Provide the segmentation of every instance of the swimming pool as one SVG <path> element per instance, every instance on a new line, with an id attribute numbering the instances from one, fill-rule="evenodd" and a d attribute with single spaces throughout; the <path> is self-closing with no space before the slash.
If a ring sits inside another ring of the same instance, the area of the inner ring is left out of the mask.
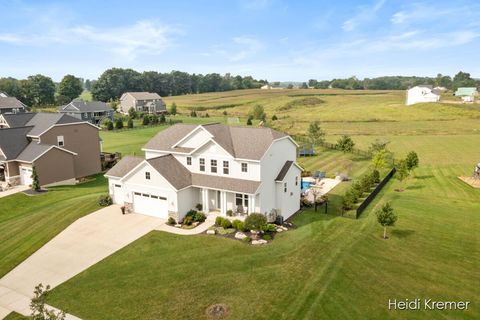
<path id="1" fill-rule="evenodd" d="M 308 181 L 302 180 L 301 185 L 301 191 L 304 192 L 310 188 L 312 184 L 312 182 Z"/>

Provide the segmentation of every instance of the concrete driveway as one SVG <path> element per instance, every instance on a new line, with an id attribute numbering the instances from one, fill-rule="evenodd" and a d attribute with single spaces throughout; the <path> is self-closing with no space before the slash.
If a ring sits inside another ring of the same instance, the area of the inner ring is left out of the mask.
<path id="1" fill-rule="evenodd" d="M 130 214 L 122 215 L 119 206 L 114 205 L 102 209 L 77 220 L 53 239 L 24 261 L 0 280 L 0 320 L 13 310 L 25 315 L 30 315 L 29 303 L 35 286 L 41 283 L 48 284 L 53 288 L 64 282 L 137 239 L 165 223 L 163 219 L 137 214 Z"/>

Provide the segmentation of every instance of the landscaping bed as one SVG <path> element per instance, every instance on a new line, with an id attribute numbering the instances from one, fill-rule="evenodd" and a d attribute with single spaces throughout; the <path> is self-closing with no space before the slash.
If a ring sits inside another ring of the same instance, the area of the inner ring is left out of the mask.
<path id="1" fill-rule="evenodd" d="M 262 214 L 254 213 L 250 215 L 243 221 L 236 219 L 232 221 L 230 219 L 222 217 L 217 217 L 214 225 L 206 231 L 206 234 L 219 236 L 241 241 L 255 245 L 267 244 L 272 241 L 277 233 L 285 232 L 294 227 L 292 223 L 286 222 L 281 225 L 271 223 L 267 223 L 267 218 Z"/>
<path id="2" fill-rule="evenodd" d="M 188 212 L 187 213 L 185 217 L 180 221 L 176 221 L 173 217 L 169 217 L 167 224 L 178 228 L 187 229 L 192 229 L 198 226 L 203 223 L 206 219 L 206 214 L 201 211 L 202 209 L 202 205 L 197 203 L 196 210 L 193 209 Z"/>

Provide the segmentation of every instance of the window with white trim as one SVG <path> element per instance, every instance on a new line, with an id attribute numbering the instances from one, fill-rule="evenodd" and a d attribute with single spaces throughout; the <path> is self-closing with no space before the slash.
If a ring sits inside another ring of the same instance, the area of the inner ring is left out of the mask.
<path id="1" fill-rule="evenodd" d="M 246 163 L 241 163 L 241 172 L 245 172 L 244 173 L 248 172 L 248 164 Z"/>
<path id="2" fill-rule="evenodd" d="M 188 165 L 192 165 L 192 157 L 188 157 L 186 158 L 187 164 Z"/>
<path id="3" fill-rule="evenodd" d="M 217 173 L 217 160 L 213 160 L 212 158 L 211 163 L 211 172 L 213 173 Z"/>
<path id="4" fill-rule="evenodd" d="M 295 186 L 298 186 L 298 176 L 296 176 L 295 179 Z"/>
<path id="5" fill-rule="evenodd" d="M 284 191 L 286 194 L 287 190 L 287 184 L 285 181 L 284 186 Z"/>
<path id="6" fill-rule="evenodd" d="M 223 174 L 229 174 L 229 161 L 223 161 Z"/>
<path id="7" fill-rule="evenodd" d="M 199 161 L 199 170 L 204 172 L 205 170 L 205 160 L 204 158 L 200 158 Z"/>
<path id="8" fill-rule="evenodd" d="M 145 178 L 146 180 L 150 180 L 151 177 L 150 172 L 145 172 Z"/>
<path id="9" fill-rule="evenodd" d="M 64 145 L 64 136 L 57 136 L 57 144 L 59 147 L 63 147 Z"/>
<path id="10" fill-rule="evenodd" d="M 248 196 L 249 195 L 245 194 L 236 193 L 235 196 L 235 200 L 236 206 L 241 206 L 249 208 L 248 207 Z"/>

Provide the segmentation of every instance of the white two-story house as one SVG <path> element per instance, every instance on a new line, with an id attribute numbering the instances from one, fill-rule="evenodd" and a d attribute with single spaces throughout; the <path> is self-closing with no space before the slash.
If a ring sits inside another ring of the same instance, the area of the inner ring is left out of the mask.
<path id="1" fill-rule="evenodd" d="M 235 215 L 247 215 L 251 213 L 264 213 L 271 221 L 280 214 L 285 220 L 300 209 L 301 169 L 296 162 L 296 154 L 297 144 L 290 136 L 269 128 L 233 127 L 220 124 L 195 125 L 190 124 L 177 124 L 159 133 L 144 146 L 145 158 L 127 156 L 105 174 L 109 181 L 109 191 L 114 203 L 124 205 L 128 211 L 165 218 L 174 217 L 177 221 L 182 219 L 188 211 L 201 203 L 204 212 L 216 211 L 225 217 L 230 210 Z"/>

